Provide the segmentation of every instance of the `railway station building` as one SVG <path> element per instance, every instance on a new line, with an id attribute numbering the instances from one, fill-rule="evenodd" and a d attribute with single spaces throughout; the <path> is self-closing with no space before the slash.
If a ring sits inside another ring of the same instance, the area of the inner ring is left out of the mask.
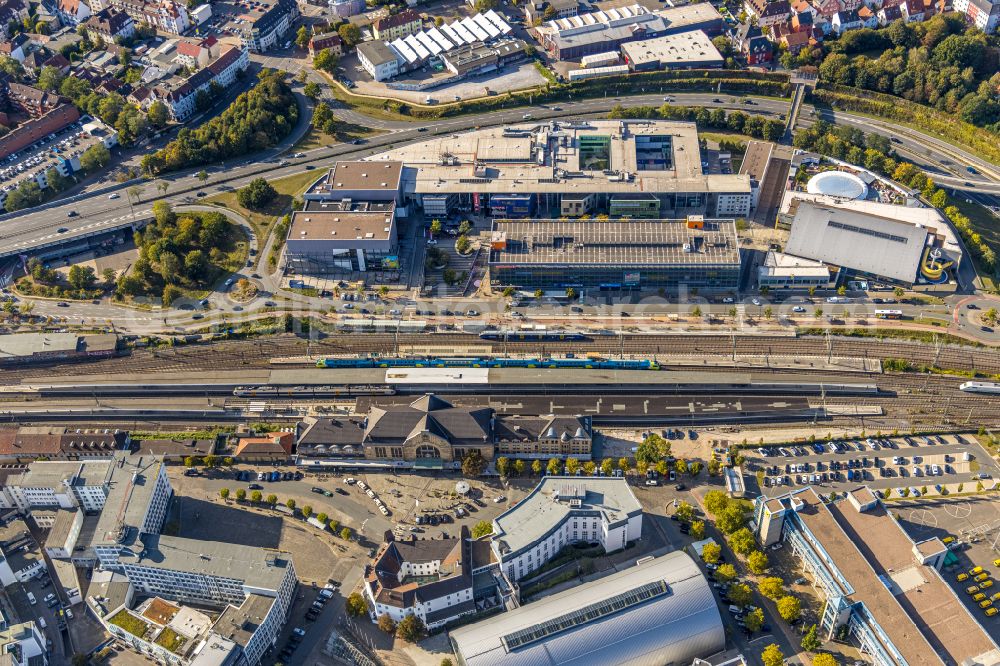
<path id="1" fill-rule="evenodd" d="M 685 220 L 605 221 L 585 220 L 544 220 L 494 221 L 489 262 L 491 284 L 496 288 L 513 287 L 524 290 L 641 290 L 662 288 L 675 293 L 685 288 L 706 291 L 729 291 L 738 286 L 741 262 L 734 220 L 707 220 L 693 216 Z"/>
<path id="2" fill-rule="evenodd" d="M 807 487 L 776 496 L 755 499 L 754 524 L 760 543 L 766 547 L 781 542 L 788 544 L 812 579 L 813 586 L 825 601 L 818 628 L 825 641 L 845 630 L 876 666 L 947 664 L 1000 664 L 1000 648 L 939 573 L 950 552 L 938 536 L 915 542 L 868 487 L 857 488 L 831 502 L 819 497 L 813 488 Z"/>
<path id="3" fill-rule="evenodd" d="M 535 459 L 575 457 L 584 460 L 590 460 L 593 440 L 592 423 L 588 416 L 540 415 L 499 415 L 489 406 L 457 406 L 429 393 L 407 404 L 373 404 L 363 416 L 313 418 L 301 424 L 296 453 L 301 458 L 323 459 L 349 467 L 361 461 L 393 461 L 420 468 L 459 467 L 463 458 L 476 451 L 488 462 L 499 456 Z"/>

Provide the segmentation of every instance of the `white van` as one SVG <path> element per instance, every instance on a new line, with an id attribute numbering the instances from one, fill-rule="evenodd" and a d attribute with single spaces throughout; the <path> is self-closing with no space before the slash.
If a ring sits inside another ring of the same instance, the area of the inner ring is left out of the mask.
<path id="1" fill-rule="evenodd" d="M 39 626 L 43 629 L 47 629 L 47 624 L 45 618 L 43 617 L 37 617 Z"/>
<path id="2" fill-rule="evenodd" d="M 37 602 L 35 597 L 33 593 L 31 592 L 27 592 L 27 597 L 31 605 L 35 605 Z"/>

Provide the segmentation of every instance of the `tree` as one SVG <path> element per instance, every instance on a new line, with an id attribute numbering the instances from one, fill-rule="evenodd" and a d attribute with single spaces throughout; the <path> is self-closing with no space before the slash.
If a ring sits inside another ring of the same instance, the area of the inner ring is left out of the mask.
<path id="1" fill-rule="evenodd" d="M 548 462 L 546 467 L 548 475 L 558 475 L 563 467 L 561 461 L 557 458 L 551 458 Z"/>
<path id="2" fill-rule="evenodd" d="M 679 458 L 675 463 L 675 470 L 678 475 L 683 475 L 689 472 L 688 465 L 686 461 Z"/>
<path id="3" fill-rule="evenodd" d="M 900 287 L 895 287 L 893 291 L 894 297 L 898 300 L 902 299 L 905 294 L 905 290 Z"/>
<path id="4" fill-rule="evenodd" d="M 754 633 L 760 630 L 764 624 L 764 615 L 762 609 L 757 608 L 745 616 L 744 621 L 747 631 Z"/>
<path id="5" fill-rule="evenodd" d="M 638 445 L 635 455 L 636 460 L 652 464 L 670 455 L 670 442 L 654 432 L 650 434 Z"/>
<path id="6" fill-rule="evenodd" d="M 391 617 L 387 613 L 380 616 L 378 622 L 378 627 L 387 634 L 393 634 L 397 628 L 396 624 Z"/>
<path id="7" fill-rule="evenodd" d="M 737 583 L 730 586 L 728 590 L 728 595 L 733 604 L 740 606 L 744 606 L 749 605 L 752 599 L 752 593 L 750 587 L 744 583 Z"/>
<path id="8" fill-rule="evenodd" d="M 727 563 L 719 566 L 716 570 L 714 574 L 715 579 L 722 583 L 728 583 L 737 578 L 737 573 L 733 565 Z"/>
<path id="9" fill-rule="evenodd" d="M 464 255 L 468 254 L 471 248 L 471 242 L 467 236 L 462 235 L 457 238 L 455 246 L 456 251 L 460 254 Z"/>
<path id="10" fill-rule="evenodd" d="M 316 516 L 316 520 L 325 525 L 326 525 L 328 520 L 328 516 L 325 512 L 321 512 Z"/>
<path id="11" fill-rule="evenodd" d="M 192 468 L 198 464 L 196 458 L 192 456 L 188 456 L 184 458 L 184 466 L 187 468 Z"/>
<path id="12" fill-rule="evenodd" d="M 97 143 L 84 151 L 80 158 L 81 168 L 85 171 L 89 172 L 102 167 L 110 162 L 111 157 L 109 150 L 105 147 L 103 143 Z"/>
<path id="13" fill-rule="evenodd" d="M 691 523 L 690 532 L 691 537 L 696 540 L 700 540 L 704 538 L 705 534 L 705 525 L 704 521 L 695 521 Z"/>
<path id="14" fill-rule="evenodd" d="M 729 535 L 729 541 L 730 547 L 737 553 L 746 557 L 756 549 L 756 540 L 752 532 L 747 527 L 742 527 Z"/>
<path id="15" fill-rule="evenodd" d="M 784 663 L 784 656 L 777 644 L 771 643 L 761 652 L 761 659 L 763 663 L 763 666 L 782 666 Z"/>
<path id="16" fill-rule="evenodd" d="M 498 457 L 495 462 L 495 466 L 498 473 L 503 477 L 509 476 L 511 469 L 511 462 L 509 458 L 505 457 Z"/>
<path id="17" fill-rule="evenodd" d="M 278 501 L 278 499 L 276 495 L 272 493 L 273 494 L 268 494 L 266 499 L 266 503 L 272 506 L 276 505 Z"/>
<path id="18" fill-rule="evenodd" d="M 541 475 L 544 468 L 543 464 L 541 460 L 536 459 L 532 462 L 532 466 L 531 468 L 534 475 Z"/>
<path id="19" fill-rule="evenodd" d="M 277 195 L 276 190 L 272 187 L 268 181 L 261 177 L 252 180 L 249 184 L 237 191 L 237 200 L 241 206 L 250 209 L 259 209 L 274 199 Z"/>
<path id="20" fill-rule="evenodd" d="M 697 477 L 702 469 L 702 463 L 699 461 L 692 461 L 688 466 L 688 470 L 689 474 L 692 478 Z"/>
<path id="21" fill-rule="evenodd" d="M 45 173 L 45 179 L 49 187 L 55 192 L 60 192 L 66 189 L 70 185 L 71 181 L 65 177 L 54 167 L 50 167 Z"/>
<path id="22" fill-rule="evenodd" d="M 597 464 L 592 461 L 587 461 L 583 463 L 582 469 L 585 476 L 593 476 L 596 472 L 597 468 Z"/>
<path id="23" fill-rule="evenodd" d="M 303 94 L 311 100 L 316 101 L 321 96 L 322 92 L 321 86 L 315 82 L 308 82 L 303 89 Z"/>
<path id="24" fill-rule="evenodd" d="M 422 639 L 426 634 L 426 627 L 420 618 L 415 615 L 407 615 L 404 619 L 400 621 L 396 629 L 396 637 L 408 642 L 415 643 Z"/>
<path id="25" fill-rule="evenodd" d="M 213 468 L 217 466 L 219 460 L 218 456 L 214 455 L 206 455 L 203 459 L 203 463 L 206 467 Z"/>
<path id="26" fill-rule="evenodd" d="M 802 639 L 801 644 L 802 649 L 809 652 L 816 652 L 821 647 L 822 643 L 817 634 L 817 624 L 812 624 Z"/>
<path id="27" fill-rule="evenodd" d="M 255 504 L 260 503 L 262 498 L 262 493 L 257 490 L 253 490 L 250 495 L 250 501 Z"/>
<path id="28" fill-rule="evenodd" d="M 812 666 L 838 666 L 838 661 L 831 653 L 822 653 L 814 656 L 812 662 Z"/>
<path id="29" fill-rule="evenodd" d="M 247 491 L 241 488 L 236 491 L 236 499 L 241 502 L 245 500 L 247 495 Z"/>
<path id="30" fill-rule="evenodd" d="M 571 287 L 567 287 L 565 292 L 567 299 L 571 300 L 576 300 L 578 294 L 575 288 Z"/>
<path id="31" fill-rule="evenodd" d="M 707 493 L 703 499 L 703 503 L 707 512 L 713 516 L 717 516 L 729 505 L 731 501 L 727 494 L 724 491 L 714 490 Z"/>
<path id="32" fill-rule="evenodd" d="M 347 541 L 351 540 L 352 534 L 351 530 L 347 527 L 343 527 L 340 532 L 340 535 L 343 540 Z"/>
<path id="33" fill-rule="evenodd" d="M 700 307 L 699 306 L 695 306 L 691 313 L 693 317 L 698 318 L 702 317 L 702 311 Z"/>
<path id="34" fill-rule="evenodd" d="M 717 564 L 721 556 L 721 546 L 714 542 L 703 545 L 701 558 L 705 563 L 712 564 Z"/>
<path id="35" fill-rule="evenodd" d="M 743 528 L 745 517 L 743 506 L 737 503 L 732 503 L 722 510 L 720 514 L 716 517 L 716 527 L 725 534 L 732 534 Z"/>
<path id="36" fill-rule="evenodd" d="M 357 592 L 353 592 L 348 597 L 345 605 L 345 609 L 348 614 L 353 617 L 360 617 L 367 614 L 368 610 L 367 604 L 362 594 Z"/>
<path id="37" fill-rule="evenodd" d="M 69 283 L 74 289 L 81 290 L 91 289 L 96 281 L 96 275 L 94 269 L 89 266 L 84 266 L 73 264 L 68 272 L 67 279 Z"/>
<path id="38" fill-rule="evenodd" d="M 316 53 L 313 59 L 313 68 L 331 73 L 335 71 L 338 61 L 338 56 L 329 49 L 327 47 L 326 49 L 322 49 Z"/>
<path id="39" fill-rule="evenodd" d="M 694 507 L 689 503 L 683 500 L 678 506 L 675 513 L 680 521 L 685 522 L 691 522 L 694 516 Z"/>
<path id="40" fill-rule="evenodd" d="M 311 36 L 308 30 L 305 25 L 302 25 L 297 32 L 295 41 L 299 48 L 306 48 L 310 40 Z"/>
<path id="41" fill-rule="evenodd" d="M 296 502 L 294 499 L 290 499 L 286 501 L 286 507 L 290 509 L 294 511 L 294 510 L 296 506 Z"/>
<path id="42" fill-rule="evenodd" d="M 601 463 L 600 467 L 601 471 L 604 476 L 611 476 L 614 470 L 614 464 L 611 458 L 605 458 Z"/>
<path id="43" fill-rule="evenodd" d="M 473 527 L 472 534 L 473 538 L 477 539 L 492 534 L 493 530 L 492 523 L 486 520 L 481 520 Z"/>
<path id="44" fill-rule="evenodd" d="M 754 550 L 747 558 L 747 566 L 752 573 L 759 575 L 764 573 L 769 568 L 769 563 L 766 554 L 758 550 Z"/>
<path id="45" fill-rule="evenodd" d="M 618 460 L 617 467 L 623 474 L 627 475 L 631 469 L 631 465 L 629 460 L 627 457 L 623 457 Z"/>
<path id="46" fill-rule="evenodd" d="M 565 467 L 566 474 L 571 476 L 575 475 L 579 471 L 581 467 L 580 462 L 577 458 L 570 457 L 566 459 Z"/>
<path id="47" fill-rule="evenodd" d="M 359 27 L 350 23 L 346 23 L 339 26 L 337 30 L 338 34 L 348 48 L 354 47 L 358 43 L 361 41 L 361 33 Z"/>
<path id="48" fill-rule="evenodd" d="M 478 450 L 473 450 L 464 457 L 462 461 L 462 471 L 465 476 L 470 477 L 477 477 L 481 475 L 486 466 L 486 462 Z"/>
<path id="49" fill-rule="evenodd" d="M 442 230 L 442 225 L 441 221 L 437 219 L 433 219 L 431 222 L 430 229 L 431 237 L 433 238 L 440 234 Z"/>
<path id="50" fill-rule="evenodd" d="M 224 500 L 228 499 L 228 498 L 230 494 L 230 490 L 227 488 L 222 488 L 219 492 L 220 497 Z"/>
<path id="51" fill-rule="evenodd" d="M 776 600 L 786 595 L 785 594 L 784 581 L 779 577 L 768 577 L 761 580 L 758 586 L 758 589 L 762 595 L 772 600 Z"/>
<path id="52" fill-rule="evenodd" d="M 517 476 L 523 476 L 526 470 L 526 465 L 525 460 L 519 459 L 514 462 L 514 470 Z M 536 461 L 538 464 L 540 470 L 541 466 L 540 461 Z"/>
<path id="53" fill-rule="evenodd" d="M 37 81 L 37 87 L 50 92 L 54 92 L 58 91 L 63 80 L 63 75 L 58 68 L 51 66 L 43 66 L 40 72 Z"/>
<path id="54" fill-rule="evenodd" d="M 777 608 L 780 616 L 786 621 L 790 623 L 797 621 L 801 614 L 801 604 L 798 598 L 791 595 L 786 595 L 777 601 Z"/>
<path id="55" fill-rule="evenodd" d="M 169 111 L 167 106 L 161 101 L 157 100 L 151 104 L 147 112 L 147 118 L 149 123 L 155 127 L 160 128 L 164 127 L 167 123 L 169 119 Z"/>

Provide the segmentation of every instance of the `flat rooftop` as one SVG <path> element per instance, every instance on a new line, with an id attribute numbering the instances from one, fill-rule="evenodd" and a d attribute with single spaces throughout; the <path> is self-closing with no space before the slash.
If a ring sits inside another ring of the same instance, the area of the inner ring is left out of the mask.
<path id="1" fill-rule="evenodd" d="M 762 181 L 766 170 L 774 149 L 774 144 L 770 142 L 757 141 L 748 142 L 746 151 L 738 173 L 748 175 L 752 178 L 758 181 Z"/>
<path id="2" fill-rule="evenodd" d="M 398 161 L 338 161 L 326 174 L 318 179 L 307 191 L 306 195 L 316 195 L 329 194 L 336 190 L 358 191 L 356 190 L 390 192 L 398 190 L 403 167 L 403 163 Z"/>
<path id="3" fill-rule="evenodd" d="M 874 508 L 860 513 L 850 502 L 836 502 L 829 506 L 830 512 L 848 537 L 858 548 L 875 570 L 893 581 L 897 600 L 938 653 L 946 655 L 952 663 L 968 663 L 970 659 L 982 663 L 997 663 L 1000 658 L 1000 650 L 934 568 L 917 562 L 914 556 L 914 543 L 880 503 Z M 883 626 L 894 621 L 886 617 Z M 974 658 L 989 655 L 985 661 Z"/>
<path id="4" fill-rule="evenodd" d="M 213 627 L 213 631 L 225 638 L 243 646 L 247 644 L 259 626 L 263 622 L 275 601 L 275 598 L 256 594 L 250 594 L 239 607 L 231 605 L 226 608 Z"/>
<path id="5" fill-rule="evenodd" d="M 9 479 L 9 485 L 25 487 L 48 487 L 53 488 L 60 492 L 64 490 L 63 481 L 72 480 L 72 486 L 91 486 L 102 485 L 107 481 L 111 465 L 111 460 L 101 460 L 81 462 L 43 461 L 31 463 L 26 471 L 20 475 Z"/>
<path id="6" fill-rule="evenodd" d="M 95 531 L 96 543 L 105 543 L 117 541 L 119 532 L 122 526 L 139 529 L 141 526 L 155 488 L 155 482 L 164 463 L 162 456 L 140 455 L 131 455 L 119 453 L 111 464 L 111 478 L 109 484 L 109 491 Z"/>
<path id="7" fill-rule="evenodd" d="M 343 241 L 347 240 L 388 241 L 392 239 L 393 212 L 382 213 L 376 212 L 368 213 L 329 211 L 294 211 L 287 238 L 291 241 Z"/>
<path id="8" fill-rule="evenodd" d="M 493 221 L 493 248 L 502 247 L 491 252 L 490 263 L 526 265 L 539 264 L 611 264 L 652 266 L 675 265 L 738 265 L 740 261 L 735 221 L 729 220 L 707 220 L 701 229 L 689 229 L 685 220 L 565 221 L 541 220 Z"/>
<path id="9" fill-rule="evenodd" d="M 913 544 L 881 506 L 875 513 L 863 514 L 844 501 L 827 505 L 810 489 L 794 495 L 806 504 L 797 513 L 852 587 L 851 600 L 862 602 L 908 664 L 918 666 L 942 663 L 935 646 L 951 658 L 952 663 L 962 663 L 964 659 L 990 652 L 995 646 L 933 569 L 916 563 L 912 553 Z M 890 577 L 892 573 L 885 565 L 894 565 L 896 573 L 916 567 L 918 584 L 909 591 L 894 596 L 880 576 Z M 965 633 L 961 636 L 941 624 L 944 619 Z M 916 595 L 926 596 L 925 600 L 913 600 Z"/>
<path id="10" fill-rule="evenodd" d="M 703 174 L 696 124 L 689 122 L 641 120 L 588 120 L 573 122 L 553 121 L 486 129 L 436 137 L 389 151 L 389 158 L 407 164 L 402 173 L 402 191 L 411 194 L 486 193 L 542 193 L 565 194 L 614 193 L 750 193 L 750 177 L 744 174 Z"/>
<path id="11" fill-rule="evenodd" d="M 135 553 L 132 557 L 122 556 L 123 563 L 227 578 L 244 581 L 258 589 L 277 589 L 284 577 L 287 569 L 291 564 L 291 556 L 286 552 L 231 543 L 207 541 L 167 536 L 148 535 L 144 541 L 146 555 Z M 139 550 L 138 544 L 133 550 Z"/>
<path id="12" fill-rule="evenodd" d="M 607 522 L 614 524 L 642 513 L 642 507 L 624 478 L 561 476 L 547 476 L 519 503 L 494 519 L 495 530 L 494 545 L 500 549 L 501 554 L 515 553 L 536 543 L 549 531 L 564 521 L 572 512 L 587 511 L 596 511 L 602 514 Z M 581 499 L 580 507 L 570 507 L 570 496 Z"/>
<path id="13" fill-rule="evenodd" d="M 699 29 L 681 33 L 668 35 L 651 39 L 625 43 L 620 47 L 623 54 L 634 66 L 649 63 L 659 63 L 669 67 L 691 63 L 698 64 L 709 62 L 723 63 L 723 57 L 705 33 Z"/>

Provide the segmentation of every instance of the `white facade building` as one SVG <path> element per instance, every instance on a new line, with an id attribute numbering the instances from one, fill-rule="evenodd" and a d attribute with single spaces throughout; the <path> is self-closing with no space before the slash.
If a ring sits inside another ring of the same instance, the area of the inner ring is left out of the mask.
<path id="1" fill-rule="evenodd" d="M 608 552 L 618 551 L 641 536 L 642 508 L 623 477 L 560 477 L 550 476 L 544 478 L 528 496 L 493 521 L 494 535 L 491 545 L 495 556 L 507 578 L 513 582 L 524 578 L 555 556 L 564 546 L 574 543 L 598 543 Z"/>

